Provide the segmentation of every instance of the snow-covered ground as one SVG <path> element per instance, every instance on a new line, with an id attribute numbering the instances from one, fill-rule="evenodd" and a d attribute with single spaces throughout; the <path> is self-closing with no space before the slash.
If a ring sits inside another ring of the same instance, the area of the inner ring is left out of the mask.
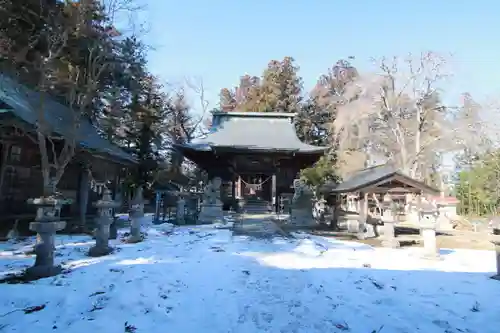
<path id="1" fill-rule="evenodd" d="M 87 236 L 58 236 L 57 260 L 67 268 L 67 273 L 28 284 L 0 284 L 0 332 L 107 332 L 146 332 L 213 333 L 232 332 L 245 333 L 268 332 L 358 332 L 362 333 L 417 332 L 427 333 L 442 332 L 500 332 L 500 319 L 498 303 L 500 299 L 500 282 L 489 279 L 495 269 L 494 252 L 465 250 L 443 250 L 441 262 L 423 261 L 417 248 L 394 250 L 375 248 L 360 244 L 300 234 L 294 239 L 275 238 L 271 240 L 232 236 L 231 231 L 210 226 L 175 228 L 171 234 L 164 234 L 160 227 L 151 228 L 145 241 L 138 244 L 124 244 L 119 241 L 112 241 L 117 253 L 101 258 L 88 258 L 85 253 L 94 242 Z M 22 269 L 32 264 L 34 259 L 18 252 L 23 244 L 1 243 L 0 248 L 0 270 L 4 272 Z"/>

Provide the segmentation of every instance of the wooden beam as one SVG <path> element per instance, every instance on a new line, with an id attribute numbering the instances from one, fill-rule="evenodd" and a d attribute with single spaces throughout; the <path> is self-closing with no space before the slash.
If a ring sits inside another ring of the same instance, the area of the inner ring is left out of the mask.
<path id="1" fill-rule="evenodd" d="M 408 188 L 398 187 L 383 187 L 377 186 L 379 187 L 368 187 L 363 190 L 369 193 L 420 193 L 420 190 L 409 187 Z"/>

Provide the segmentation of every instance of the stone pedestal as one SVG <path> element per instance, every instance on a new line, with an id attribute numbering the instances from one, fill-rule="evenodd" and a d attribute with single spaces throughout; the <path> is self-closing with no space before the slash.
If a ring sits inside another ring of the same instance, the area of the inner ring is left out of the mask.
<path id="1" fill-rule="evenodd" d="M 364 233 L 365 238 L 373 238 L 377 236 L 376 225 L 368 223 L 366 225 L 366 233 Z"/>
<path id="2" fill-rule="evenodd" d="M 59 199 L 51 197 L 43 197 L 41 198 L 31 199 L 27 202 L 37 207 L 37 213 L 35 221 L 30 223 L 30 230 L 37 232 L 37 243 L 34 249 L 36 256 L 34 265 L 26 270 L 26 274 L 29 279 L 35 279 L 53 276 L 59 274 L 62 270 L 61 266 L 54 264 L 55 240 L 56 232 L 65 228 L 66 222 L 60 220 L 60 209 L 62 205 L 68 203 L 66 200 Z"/>
<path id="3" fill-rule="evenodd" d="M 396 222 L 394 216 L 393 204 L 392 200 L 389 195 L 386 195 L 383 202 L 384 210 L 382 217 L 383 224 L 382 246 L 390 248 L 399 248 L 400 244 L 395 235 L 395 226 Z"/>
<path id="4" fill-rule="evenodd" d="M 112 249 L 109 245 L 110 227 L 113 222 L 113 209 L 119 206 L 119 203 L 112 200 L 111 190 L 106 189 L 101 200 L 97 201 L 94 205 L 98 210 L 97 226 L 95 236 L 96 240 L 96 244 L 89 251 L 89 255 L 94 257 L 106 255 L 112 252 Z"/>
<path id="5" fill-rule="evenodd" d="M 290 224 L 296 226 L 309 226 L 314 224 L 314 218 L 313 220 L 312 210 L 301 208 L 292 208 L 292 210 L 290 218 Z"/>
<path id="6" fill-rule="evenodd" d="M 224 219 L 223 214 L 222 204 L 218 204 L 202 203 L 197 223 L 200 224 L 209 224 L 213 223 L 220 222 L 222 223 Z"/>
<path id="7" fill-rule="evenodd" d="M 422 237 L 423 241 L 423 245 L 424 249 L 423 258 L 428 259 L 438 259 L 440 258 L 439 251 L 437 244 L 436 235 L 436 231 L 434 227 L 422 227 L 421 232 Z"/>
<path id="8" fill-rule="evenodd" d="M 210 181 L 205 188 L 203 195 L 200 211 L 197 222 L 199 224 L 209 224 L 224 221 L 222 203 L 220 199 L 220 194 L 221 178 L 215 177 Z"/>
<path id="9" fill-rule="evenodd" d="M 436 233 L 438 217 L 439 217 L 439 212 L 437 207 L 431 203 L 425 202 L 421 203 L 419 211 L 420 217 L 420 231 L 423 242 L 424 249 L 423 258 L 427 259 L 431 259 L 435 260 L 440 258 L 439 251 L 437 244 Z"/>
<path id="10" fill-rule="evenodd" d="M 496 274 L 490 278 L 500 281 L 500 229 L 494 227 L 493 232 L 493 233 L 490 237 L 490 241 L 495 245 L 496 263 Z"/>
<path id="11" fill-rule="evenodd" d="M 348 233 L 357 234 L 358 234 L 360 228 L 359 222 L 359 218 L 358 214 L 354 214 L 348 212 L 343 215 L 343 218 L 346 224 L 346 226 Z"/>
<path id="12" fill-rule="evenodd" d="M 395 235 L 395 222 L 396 221 L 393 220 L 389 221 L 384 221 L 383 230 L 382 242 L 382 246 L 392 248 L 399 248 L 400 244 Z"/>
<path id="13" fill-rule="evenodd" d="M 142 241 L 143 238 L 141 234 L 141 224 L 144 217 L 144 206 L 143 191 L 142 187 L 137 187 L 133 200 L 131 202 L 130 210 L 129 214 L 131 222 L 130 229 L 130 235 L 127 242 L 132 243 L 136 243 Z"/>

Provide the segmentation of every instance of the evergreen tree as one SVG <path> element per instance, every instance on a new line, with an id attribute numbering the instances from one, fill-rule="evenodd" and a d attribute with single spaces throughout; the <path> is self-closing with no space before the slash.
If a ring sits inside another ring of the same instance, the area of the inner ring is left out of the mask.
<path id="1" fill-rule="evenodd" d="M 194 137 L 195 132 L 197 128 L 197 122 L 193 119 L 190 107 L 183 90 L 179 90 L 168 102 L 168 114 L 166 117 L 166 122 L 165 127 L 172 144 L 185 144 L 190 142 Z M 174 150 L 170 152 L 170 164 L 173 172 L 181 173 L 181 168 L 185 158 L 177 151 Z"/>

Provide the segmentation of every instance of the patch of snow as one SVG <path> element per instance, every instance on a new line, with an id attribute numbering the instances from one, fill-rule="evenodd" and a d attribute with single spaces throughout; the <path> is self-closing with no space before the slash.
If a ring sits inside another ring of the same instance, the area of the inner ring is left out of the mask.
<path id="1" fill-rule="evenodd" d="M 214 225 L 190 226 L 174 226 L 167 224 L 149 227 L 145 241 L 135 244 L 121 243 L 119 239 L 110 242 L 117 249 L 113 254 L 99 258 L 90 258 L 85 255 L 94 241 L 88 236 L 57 236 L 57 261 L 62 262 L 68 273 L 26 284 L 0 284 L 0 332 L 65 332 L 86 333 L 90 331 L 117 332 L 229 332 L 247 333 L 264 332 L 379 332 L 467 332 L 496 333 L 500 324 L 497 307 L 500 291 L 500 282 L 489 279 L 495 270 L 495 254 L 491 251 L 457 250 L 442 250 L 442 261 L 431 261 L 420 259 L 422 249 L 415 248 L 391 250 L 300 233 L 294 238 L 257 239 L 232 235 L 231 231 Z M 32 246 L 34 237 L 22 243 L 0 243 L 0 269 L 3 274 L 23 269 L 33 264 L 35 258 L 22 252 Z M 35 306 L 38 310 L 25 314 L 24 310 Z"/>
<path id="2" fill-rule="evenodd" d="M 171 223 L 164 223 L 153 226 L 151 226 L 145 231 L 149 234 L 147 235 L 156 235 L 156 236 L 172 232 L 175 226 Z"/>

